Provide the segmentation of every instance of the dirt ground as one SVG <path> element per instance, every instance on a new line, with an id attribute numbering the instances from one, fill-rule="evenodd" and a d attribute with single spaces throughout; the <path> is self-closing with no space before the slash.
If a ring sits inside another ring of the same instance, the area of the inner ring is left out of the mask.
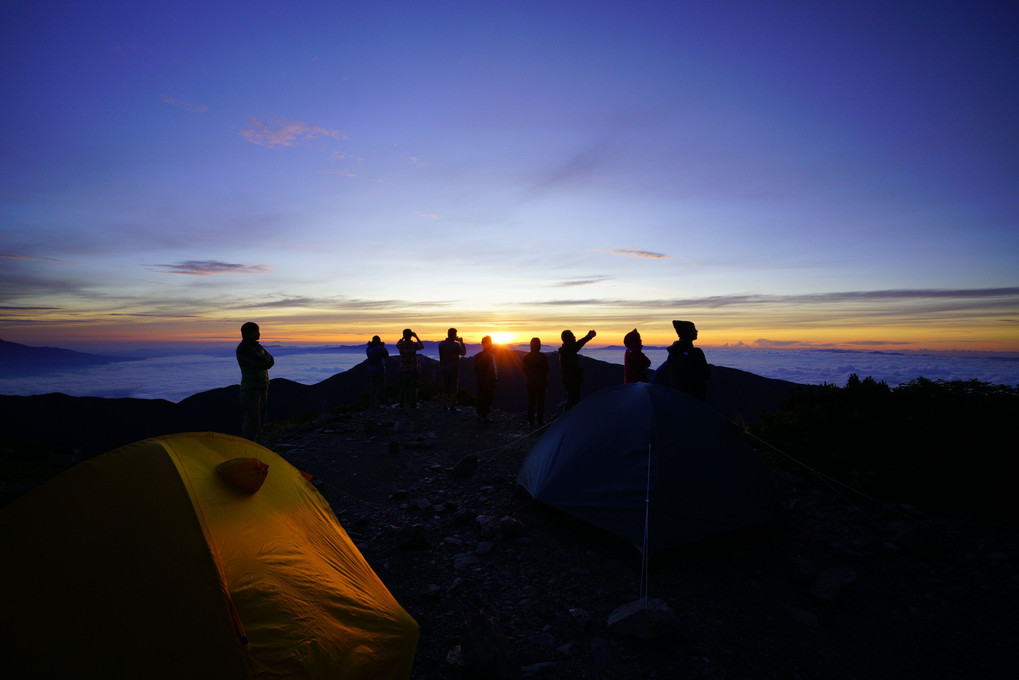
<path id="1" fill-rule="evenodd" d="M 478 424 L 470 407 L 451 413 L 428 401 L 416 410 L 336 413 L 280 431 L 269 446 L 312 476 L 352 538 L 395 597 L 421 625 L 414 679 L 530 677 L 543 678 L 1010 678 L 1019 659 L 1014 635 L 1019 628 L 1019 582 L 1015 531 L 1003 523 L 980 523 L 961 517 L 927 517 L 909 507 L 891 503 L 876 505 L 833 486 L 773 452 L 761 451 L 786 516 L 779 524 L 650 556 L 647 594 L 668 604 L 675 616 L 650 639 L 623 635 L 607 628 L 609 615 L 641 594 L 641 556 L 633 546 L 533 501 L 514 482 L 521 462 L 540 433 L 529 430 L 522 416 L 497 412 L 489 425 Z"/>

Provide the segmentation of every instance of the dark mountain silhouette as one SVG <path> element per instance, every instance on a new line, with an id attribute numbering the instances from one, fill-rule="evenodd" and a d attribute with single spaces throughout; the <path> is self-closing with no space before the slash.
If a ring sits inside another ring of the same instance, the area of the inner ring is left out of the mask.
<path id="1" fill-rule="evenodd" d="M 239 435 L 240 417 L 238 385 L 198 393 L 175 404 L 169 401 L 131 398 L 111 399 L 54 394 L 31 396 L 0 396 L 0 434 L 6 441 L 30 441 L 60 450 L 94 454 L 149 437 L 184 431 L 214 431 Z M 271 380 L 269 396 L 269 421 L 279 421 L 328 412 L 358 401 L 366 394 L 368 381 L 366 362 L 311 386 L 279 378 Z M 773 412 L 796 384 L 767 378 L 734 369 L 714 365 L 708 391 L 708 402 L 726 417 L 756 422 L 762 411 Z M 527 409 L 520 351 L 503 349 L 497 351 L 498 382 L 494 407 L 514 414 Z M 622 382 L 622 366 L 580 356 L 585 378 L 583 395 Z M 565 399 L 556 354 L 548 352 L 550 368 L 547 407 L 551 412 Z M 475 393 L 472 356 L 460 361 L 460 386 Z M 421 382 L 440 380 L 438 361 L 421 356 Z M 398 358 L 390 357 L 386 366 L 390 385 L 397 383 Z"/>
<path id="2" fill-rule="evenodd" d="M 22 377 L 38 375 L 53 371 L 85 368 L 123 360 L 117 357 L 78 352 L 66 349 L 47 347 L 36 347 L 0 340 L 0 375 L 7 377 Z"/>

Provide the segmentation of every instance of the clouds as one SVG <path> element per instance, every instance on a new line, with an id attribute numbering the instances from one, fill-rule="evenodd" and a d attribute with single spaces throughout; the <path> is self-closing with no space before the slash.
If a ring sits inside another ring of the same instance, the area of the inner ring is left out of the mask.
<path id="1" fill-rule="evenodd" d="M 638 249 L 632 248 L 620 248 L 607 251 L 616 255 L 646 259 L 652 259 L 656 260 L 661 259 L 668 259 L 673 256 L 661 253 Z"/>
<path id="2" fill-rule="evenodd" d="M 254 118 L 249 118 L 248 122 L 250 127 L 238 133 L 253 144 L 264 146 L 269 148 L 294 146 L 301 141 L 311 141 L 318 137 L 325 137 L 337 140 L 346 140 L 350 138 L 336 130 L 328 129 L 302 121 L 288 121 L 284 119 L 277 119 L 269 123 L 263 122 Z"/>
<path id="3" fill-rule="evenodd" d="M 156 271 L 162 271 L 167 273 L 200 276 L 206 276 L 218 274 L 238 273 L 245 274 L 260 274 L 268 271 L 272 268 L 267 265 L 246 265 L 229 263 L 218 261 L 203 261 L 191 260 L 172 264 L 163 264 L 149 265 Z"/>
<path id="4" fill-rule="evenodd" d="M 203 114 L 209 112 L 209 107 L 206 105 L 201 103 L 184 100 L 168 95 L 164 95 L 159 98 L 164 102 L 176 108 L 180 108 L 192 113 L 199 113 Z"/>

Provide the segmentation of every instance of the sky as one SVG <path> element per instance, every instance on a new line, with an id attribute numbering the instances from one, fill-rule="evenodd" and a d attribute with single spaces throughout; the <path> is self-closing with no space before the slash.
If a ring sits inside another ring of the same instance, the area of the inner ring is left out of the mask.
<path id="1" fill-rule="evenodd" d="M 362 343 L 376 333 L 393 343 L 406 326 L 435 341 L 452 325 L 472 343 L 487 333 L 512 342 L 537 336 L 554 348 L 563 328 L 599 331 L 594 344 L 621 344 L 623 334 L 637 326 L 648 345 L 673 341 L 672 319 L 694 320 L 703 346 L 1019 351 L 1019 6 L 1014 2 L 482 2 L 12 2 L 0 11 L 0 338 L 14 342 L 85 349 L 163 342 L 237 342 L 241 322 L 259 322 L 264 341 L 291 343 Z"/>

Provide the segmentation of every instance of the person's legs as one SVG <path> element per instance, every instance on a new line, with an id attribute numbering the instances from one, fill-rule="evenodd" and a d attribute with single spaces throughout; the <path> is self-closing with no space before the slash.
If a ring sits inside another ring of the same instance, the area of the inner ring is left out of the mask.
<path id="1" fill-rule="evenodd" d="M 243 437 L 252 441 L 258 441 L 265 418 L 267 395 L 267 388 L 261 389 L 241 390 L 240 395 L 240 400 L 242 412 L 242 424 L 241 433 Z"/>

